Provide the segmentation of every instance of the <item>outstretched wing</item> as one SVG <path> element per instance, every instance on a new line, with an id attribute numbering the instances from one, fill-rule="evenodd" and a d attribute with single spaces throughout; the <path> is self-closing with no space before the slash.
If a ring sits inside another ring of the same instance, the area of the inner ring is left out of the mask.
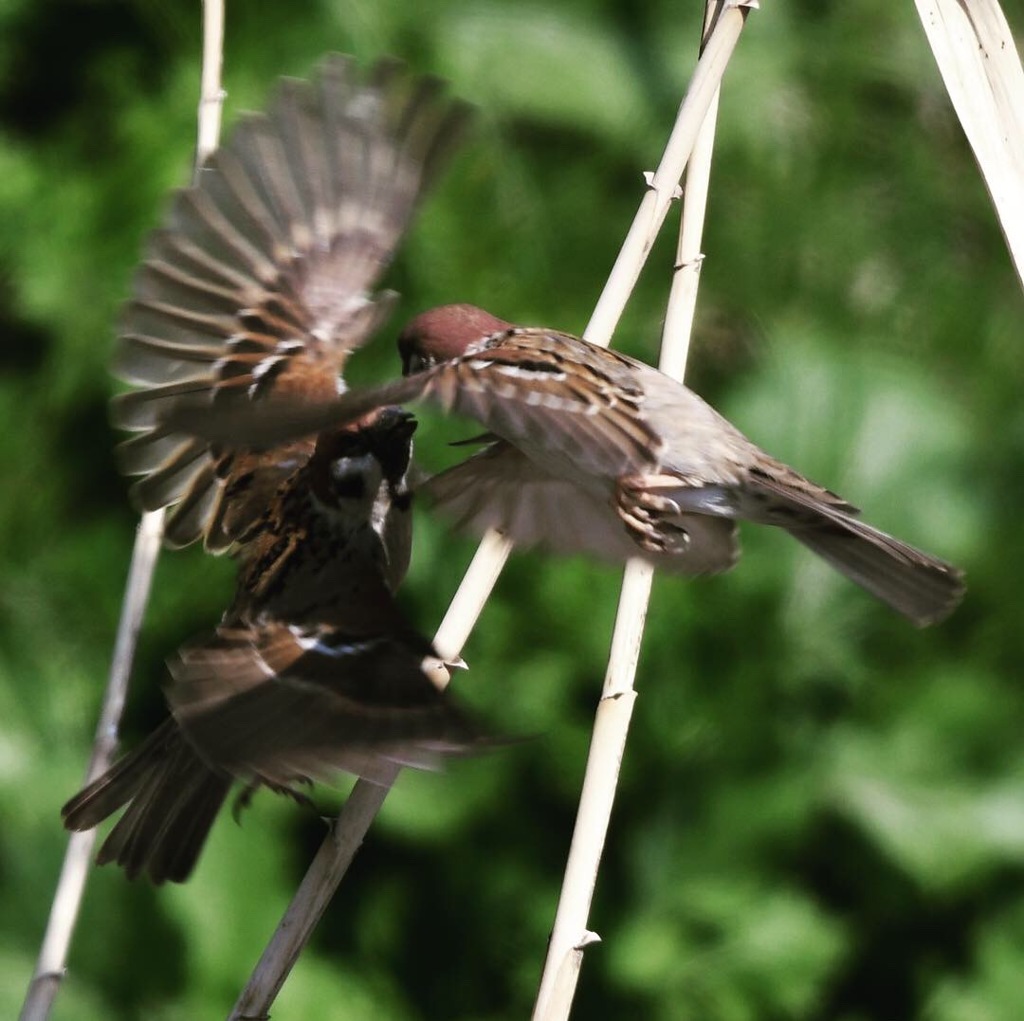
<path id="1" fill-rule="evenodd" d="M 404 378 L 322 399 L 299 401 L 284 393 L 267 403 L 264 414 L 251 407 L 218 408 L 183 396 L 166 407 L 164 423 L 215 443 L 234 436 L 237 442 L 257 451 L 359 417 L 380 406 L 425 399 L 447 411 L 475 418 L 491 433 L 526 451 L 533 460 L 549 459 L 548 470 L 557 475 L 555 464 L 571 466 L 572 474 L 610 479 L 655 468 L 665 452 L 665 442 L 642 414 L 645 395 L 634 374 L 638 363 L 620 354 L 595 347 L 571 335 L 546 330 L 515 328 L 472 345 L 466 353 Z"/>
<path id="2" fill-rule="evenodd" d="M 540 546 L 565 555 L 582 554 L 619 564 L 635 556 L 645 559 L 660 569 L 694 575 L 714 573 L 730 568 L 738 555 L 734 521 L 698 514 L 678 516 L 677 523 L 690 539 L 682 552 L 650 553 L 640 550 L 607 498 L 601 498 L 567 480 L 543 472 L 518 449 L 501 440 L 421 484 L 417 493 L 450 519 L 456 527 L 477 535 L 494 528 L 521 547 Z"/>
<path id="3" fill-rule="evenodd" d="M 252 628 L 221 628 L 212 638 L 184 647 L 169 665 L 174 681 L 167 696 L 182 730 L 207 761 L 241 778 L 260 779 L 280 787 L 292 786 L 297 779 L 323 776 L 339 769 L 374 779 L 389 762 L 422 767 L 434 764 L 441 756 L 468 752 L 484 744 L 480 729 L 456 706 L 450 694 L 437 688 L 424 670 L 422 661 L 432 651 L 424 639 L 421 645 L 387 635 L 360 637 L 329 629 L 308 630 L 281 625 Z"/>
<path id="4" fill-rule="evenodd" d="M 233 539 L 214 529 L 230 474 L 208 443 L 161 422 L 167 403 L 179 400 L 258 406 L 274 394 L 320 401 L 338 394 L 340 370 L 348 353 L 366 341 L 389 311 L 394 295 L 371 295 L 424 193 L 456 141 L 469 109 L 447 97 L 438 80 L 413 77 L 394 62 L 382 61 L 364 78 L 347 57 L 328 57 L 311 83 L 285 79 L 267 113 L 245 117 L 203 168 L 195 185 L 176 194 L 165 227 L 152 234 L 123 317 L 114 373 L 136 388 L 113 401 L 114 424 L 140 434 L 120 447 L 124 471 L 144 476 L 133 492 L 144 509 L 176 505 L 167 522 L 168 541 L 181 546 L 203 535 L 210 548 L 221 549 Z M 260 470 L 275 475 L 275 457 L 263 458 Z"/>

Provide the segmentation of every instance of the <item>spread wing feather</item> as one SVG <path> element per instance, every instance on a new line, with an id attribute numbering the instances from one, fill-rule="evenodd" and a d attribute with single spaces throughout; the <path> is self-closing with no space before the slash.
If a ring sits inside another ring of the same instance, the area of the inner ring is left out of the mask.
<path id="1" fill-rule="evenodd" d="M 165 227 L 152 234 L 123 315 L 114 372 L 136 389 L 114 399 L 114 424 L 137 433 L 122 458 L 126 470 L 145 476 L 132 492 L 145 510 L 182 503 L 187 510 L 170 514 L 167 525 L 168 541 L 181 546 L 203 536 L 208 548 L 219 552 L 238 537 L 217 527 L 217 473 L 209 470 L 219 451 L 166 428 L 167 408 L 180 404 L 255 405 L 276 394 L 300 394 L 314 401 L 335 397 L 345 356 L 370 336 L 394 304 L 391 293 L 372 294 L 419 202 L 458 138 L 468 108 L 448 98 L 437 80 L 415 78 L 395 62 L 383 61 L 363 76 L 348 58 L 327 58 L 312 83 L 285 79 L 266 114 L 245 116 L 201 170 L 195 185 L 176 194 Z"/>
<path id="2" fill-rule="evenodd" d="M 573 472 L 612 478 L 656 467 L 665 443 L 639 412 L 644 396 L 630 376 L 632 361 L 614 352 L 602 352 L 598 359 L 589 345 L 569 335 L 540 330 L 514 329 L 486 339 L 460 356 L 404 378 L 323 399 L 294 400 L 285 395 L 266 401 L 263 414 L 250 406 L 217 407 L 206 401 L 192 401 L 183 390 L 171 395 L 161 420 L 175 429 L 217 443 L 230 439 L 258 450 L 359 417 L 380 406 L 427 400 L 446 411 L 475 418 L 490 432 L 535 456 L 573 466 Z"/>
<path id="3" fill-rule="evenodd" d="M 660 569 L 693 575 L 713 573 L 731 568 L 738 553 L 734 522 L 693 513 L 677 519 L 690 538 L 684 553 L 649 554 L 637 546 L 610 504 L 610 494 L 602 498 L 564 479 L 556 478 L 539 470 L 520 450 L 500 441 L 428 480 L 417 491 L 459 528 L 478 535 L 489 529 L 498 530 L 522 548 L 538 545 L 566 555 L 582 554 L 619 564 L 632 557 L 642 557 Z"/>
<path id="4" fill-rule="evenodd" d="M 385 637 L 362 638 L 327 629 L 308 631 L 282 625 L 272 625 L 254 630 L 223 628 L 211 639 L 185 647 L 170 665 L 174 680 L 167 697 L 185 733 L 205 758 L 235 775 L 253 777 L 285 788 L 299 780 L 342 770 L 372 777 L 386 761 L 423 767 L 433 765 L 441 755 L 467 751 L 480 742 L 481 732 L 456 706 L 448 694 L 438 689 L 423 671 L 422 661 L 430 652 L 429 643 L 414 644 Z"/>

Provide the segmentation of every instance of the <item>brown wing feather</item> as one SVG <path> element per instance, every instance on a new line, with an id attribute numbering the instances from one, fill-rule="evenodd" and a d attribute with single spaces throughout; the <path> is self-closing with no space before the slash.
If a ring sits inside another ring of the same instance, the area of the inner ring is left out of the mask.
<path id="1" fill-rule="evenodd" d="M 660 569 L 683 574 L 705 574 L 726 570 L 733 565 L 738 552 L 733 521 L 701 515 L 682 515 L 678 520 L 690 537 L 685 552 L 657 554 L 641 551 L 606 498 L 599 497 L 568 481 L 541 472 L 520 450 L 500 441 L 425 482 L 417 491 L 458 527 L 478 535 L 489 529 L 497 529 L 521 547 L 539 545 L 566 555 L 582 554 L 619 564 L 634 556 L 645 559 Z"/>
<path id="2" fill-rule="evenodd" d="M 347 392 L 338 397 L 296 399 L 283 395 L 270 395 L 260 409 L 240 404 L 216 407 L 194 402 L 181 390 L 169 396 L 161 421 L 169 428 L 213 442 L 234 442 L 263 450 L 285 440 L 318 432 L 329 426 L 356 419 L 378 407 L 426 399 L 445 410 L 475 418 L 492 433 L 538 457 L 549 457 L 572 467 L 573 473 L 611 479 L 620 475 L 640 473 L 656 466 L 664 453 L 665 441 L 640 413 L 645 395 L 633 375 L 633 362 L 622 355 L 594 347 L 570 335 L 541 330 L 512 329 L 470 347 L 466 353 L 408 377 Z"/>
<path id="3" fill-rule="evenodd" d="M 156 883 L 185 880 L 235 779 L 287 791 L 309 778 L 341 770 L 372 778 L 382 777 L 387 763 L 425 767 L 443 757 L 485 747 L 480 730 L 425 674 L 420 663 L 432 651 L 425 639 L 349 636 L 327 629 L 309 632 L 279 624 L 256 629 L 223 627 L 212 636 L 183 647 L 169 665 L 174 681 L 167 694 L 175 716 L 68 802 L 61 811 L 66 827 L 73 830 L 90 829 L 121 808 L 125 810 L 99 851 L 98 863 L 117 862 L 132 877 L 144 872 Z"/>
<path id="4" fill-rule="evenodd" d="M 605 478 L 637 472 L 658 463 L 664 442 L 642 414 L 644 395 L 635 378 L 632 360 L 617 353 L 596 347 L 568 334 L 536 329 L 514 329 L 489 340 L 435 370 L 440 374 L 427 392 L 449 409 L 474 416 L 493 432 L 519 447 L 560 457 L 575 464 L 580 472 Z"/>
<path id="5" fill-rule="evenodd" d="M 390 309 L 393 295 L 370 296 L 424 192 L 452 148 L 467 117 L 467 107 L 448 99 L 437 80 L 415 78 L 393 62 L 382 62 L 364 77 L 346 57 L 326 59 L 313 82 L 284 81 L 267 114 L 243 117 L 225 144 L 205 165 L 195 186 L 177 193 L 165 228 L 153 233 L 123 316 L 114 372 L 138 389 L 114 400 L 114 424 L 142 434 L 128 442 L 125 467 L 146 477 L 134 489 L 135 500 L 146 510 L 182 502 L 188 509 L 168 519 L 168 541 L 182 546 L 202 535 L 211 549 L 223 549 L 234 536 L 213 535 L 219 505 L 209 464 L 217 454 L 162 425 L 171 406 L 246 406 L 278 393 L 325 401 L 338 394 L 338 375 L 346 355 L 370 336 Z"/>
<path id="6" fill-rule="evenodd" d="M 299 779 L 343 770 L 373 777 L 390 760 L 417 766 L 431 765 L 439 755 L 465 752 L 480 743 L 481 732 L 423 672 L 422 659 L 431 653 L 429 643 L 415 644 L 389 637 L 349 636 L 335 630 L 304 631 L 280 624 L 256 629 L 221 628 L 213 638 L 185 647 L 170 665 L 174 681 L 167 696 L 186 734 L 207 759 L 237 776 L 254 777 L 286 788 Z"/>

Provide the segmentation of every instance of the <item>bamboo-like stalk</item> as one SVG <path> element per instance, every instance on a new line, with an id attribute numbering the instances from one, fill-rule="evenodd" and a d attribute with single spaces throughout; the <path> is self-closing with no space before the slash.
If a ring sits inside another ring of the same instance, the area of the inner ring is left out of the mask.
<path id="1" fill-rule="evenodd" d="M 85 780 L 86 785 L 107 770 L 117 747 L 119 726 L 127 694 L 132 665 L 163 535 L 164 511 L 144 513 L 139 522 L 128 574 L 109 675 Z M 18 1021 L 44 1021 L 49 1017 L 66 969 L 67 956 L 82 901 L 95 841 L 95 830 L 71 833 L 36 966 Z M 196 153 L 196 171 L 218 142 L 222 96 L 220 84 L 224 15 L 223 0 L 203 0 L 203 53 Z"/>
<path id="2" fill-rule="evenodd" d="M 1024 284 L 1024 73 L 1012 34 L 998 0 L 972 0 L 969 5 L 960 0 L 915 0 L 918 12 L 949 95 L 982 172 L 1018 274 Z"/>
<path id="3" fill-rule="evenodd" d="M 585 948 L 601 938 L 588 928 L 588 917 L 598 874 L 636 695 L 634 684 L 654 570 L 645 561 L 632 560 L 626 566 L 601 699 L 597 709 L 582 791 L 557 911 L 533 1014 L 533 1021 L 563 1021 L 569 1017 Z M 659 369 L 681 380 L 685 372 L 702 260 L 701 243 L 709 182 L 719 91 L 716 85 L 687 166 L 676 262 L 663 331 Z M 717 31 L 730 5 L 718 0 L 708 0 L 705 33 Z M 747 12 L 735 10 L 737 36 Z M 705 34 L 705 55 L 712 42 Z"/>
<path id="4" fill-rule="evenodd" d="M 721 13 L 708 39 L 676 121 L 657 172 L 653 176 L 584 334 L 592 342 L 607 346 L 664 219 L 705 117 L 713 100 L 749 9 L 756 6 L 756 0 L 717 0 Z M 384 783 L 358 780 L 332 831 L 319 851 L 235 1005 L 228 1021 L 258 1021 L 269 1016 L 269 1009 L 364 838 L 398 773 L 397 769 Z M 491 532 L 483 539 L 435 638 L 435 647 L 444 659 L 456 659 L 478 618 L 512 548 L 508 542 Z M 624 652 L 632 646 L 623 629 L 613 641 L 613 656 L 620 647 L 613 678 L 632 676 L 638 651 L 646 598 L 641 592 L 644 565 L 629 566 L 624 584 L 628 596 L 620 600 L 620 615 L 638 618 L 633 653 Z"/>
<path id="5" fill-rule="evenodd" d="M 85 779 L 88 784 L 107 769 L 116 749 L 119 724 L 126 698 L 132 663 L 162 537 L 163 512 L 142 515 L 137 531 L 106 690 L 97 725 L 92 752 Z M 49 1015 L 65 972 L 67 956 L 83 896 L 96 836 L 95 829 L 70 834 L 36 968 L 20 1014 L 20 1021 L 44 1021 Z"/>
<path id="6" fill-rule="evenodd" d="M 223 48 L 224 34 L 224 0 L 203 0 L 203 42 L 200 93 L 200 98 L 197 113 L 197 141 L 194 166 L 194 182 L 196 183 L 203 163 L 218 147 L 220 134 L 222 109 L 225 95 L 222 85 Z"/>
<path id="7" fill-rule="evenodd" d="M 749 10 L 757 7 L 757 0 L 723 0 L 721 13 L 715 23 L 689 85 L 658 169 L 654 174 L 583 336 L 593 343 L 607 346 L 655 239 L 663 223 L 700 129 L 736 44 Z"/>

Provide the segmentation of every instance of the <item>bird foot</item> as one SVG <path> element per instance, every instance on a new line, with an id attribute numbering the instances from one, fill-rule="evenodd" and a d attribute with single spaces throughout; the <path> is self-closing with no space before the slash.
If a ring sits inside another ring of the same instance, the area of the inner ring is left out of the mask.
<path id="1" fill-rule="evenodd" d="M 317 814 L 321 814 L 318 808 L 310 796 L 290 785 L 281 785 L 271 784 L 271 789 L 292 799 L 296 804 Z M 312 787 L 312 780 L 308 777 L 296 777 L 293 783 L 308 787 Z"/>
<path id="2" fill-rule="evenodd" d="M 250 806 L 254 795 L 260 784 L 258 781 L 253 780 L 246 785 L 237 795 L 234 800 L 231 812 L 233 820 L 236 824 L 240 823 L 242 812 Z"/>
<path id="3" fill-rule="evenodd" d="M 252 780 L 237 794 L 232 807 L 232 815 L 236 823 L 240 822 L 241 813 L 249 807 L 256 791 L 261 787 L 265 787 L 275 793 L 289 797 L 302 807 L 318 812 L 316 805 L 308 795 L 288 784 L 279 784 L 262 778 Z M 312 782 L 309 777 L 296 777 L 293 783 L 311 787 Z"/>
<path id="4" fill-rule="evenodd" d="M 615 497 L 616 510 L 633 540 L 645 551 L 657 554 L 667 553 L 680 554 L 688 546 L 690 539 L 687 530 L 675 520 L 682 514 L 679 505 L 672 499 L 651 490 L 659 485 L 678 487 L 678 480 L 668 476 L 624 476 L 618 480 Z"/>

